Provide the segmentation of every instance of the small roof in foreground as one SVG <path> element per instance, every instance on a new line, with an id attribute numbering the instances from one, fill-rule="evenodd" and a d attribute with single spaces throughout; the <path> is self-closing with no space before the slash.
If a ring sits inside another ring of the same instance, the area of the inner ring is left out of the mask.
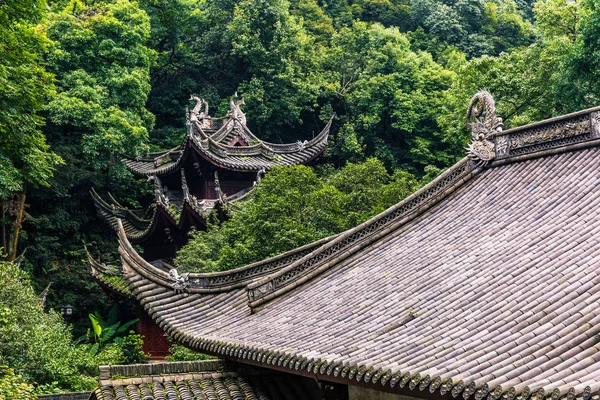
<path id="1" fill-rule="evenodd" d="M 233 285 L 219 287 L 206 285 L 214 276 L 162 272 L 140 259 L 120 228 L 120 244 L 125 278 L 132 292 L 158 324 L 177 341 L 195 349 L 244 362 L 338 379 L 350 384 L 360 381 L 387 390 L 404 390 L 417 398 L 427 393 L 493 400 L 521 398 L 588 399 L 600 393 L 600 254 L 600 107 L 501 132 L 491 96 L 481 92 L 471 105 L 469 114 L 473 135 L 469 158 L 463 159 L 425 187 L 373 219 L 311 248 L 300 258 L 273 269 L 265 276 L 246 276 Z M 243 277 L 248 268 L 219 274 Z"/>
<path id="2" fill-rule="evenodd" d="M 260 370 L 239 369 L 221 360 L 209 360 L 211 361 L 178 362 L 100 367 L 100 377 L 99 386 L 92 395 L 90 400 L 135 400 L 158 399 L 200 399 L 217 400 L 221 399 L 252 400 L 290 399 L 309 400 L 317 398 L 318 390 L 315 383 L 303 378 Z"/>

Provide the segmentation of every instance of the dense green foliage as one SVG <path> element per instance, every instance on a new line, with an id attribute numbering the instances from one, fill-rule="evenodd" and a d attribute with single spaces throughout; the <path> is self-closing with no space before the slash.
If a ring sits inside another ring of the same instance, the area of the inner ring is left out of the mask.
<path id="1" fill-rule="evenodd" d="M 96 354 L 104 349 L 108 345 L 114 343 L 119 344 L 123 344 L 125 335 L 130 327 L 138 321 L 138 319 L 131 320 L 124 323 L 119 320 L 119 312 L 117 304 L 114 304 L 107 318 L 105 320 L 99 312 L 91 313 L 88 316 L 91 323 L 91 329 L 89 329 L 87 334 L 83 336 L 80 340 L 84 339 L 92 343 L 90 350 L 93 354 Z"/>
<path id="2" fill-rule="evenodd" d="M 414 191 L 419 187 L 419 182 L 412 174 L 398 170 L 390 175 L 379 160 L 372 158 L 361 164 L 350 163 L 338 171 L 324 171 L 325 175 L 322 179 L 310 167 L 302 166 L 272 169 L 253 192 L 251 201 L 243 203 L 230 220 L 219 226 L 213 225 L 206 231 L 197 232 L 189 244 L 180 251 L 175 263 L 184 271 L 189 270 L 210 272 L 234 268 L 267 258 L 356 226 L 370 217 L 394 204 Z"/>
<path id="3" fill-rule="evenodd" d="M 34 388 L 31 384 L 26 383 L 21 376 L 14 374 L 14 370 L 5 366 L 0 365 L 0 400 L 18 399 L 23 400 L 33 400 L 37 399 Z"/>
<path id="4" fill-rule="evenodd" d="M 119 360 L 120 363 L 125 364 L 138 364 L 147 362 L 150 358 L 151 354 L 146 354 L 143 350 L 144 337 L 135 333 L 134 331 L 130 331 L 128 335 L 124 337 L 120 344 L 123 355 L 122 359 Z"/>
<path id="5" fill-rule="evenodd" d="M 113 361 L 106 353 L 97 358 L 93 357 L 84 346 L 74 346 L 70 329 L 63 320 L 62 316 L 53 311 L 46 313 L 40 301 L 33 290 L 25 273 L 13 263 L 0 262 L 0 365 L 7 365 L 12 368 L 28 382 L 40 385 L 37 390 L 41 392 L 52 391 L 56 388 L 76 390 L 86 390 L 94 387 L 96 371 L 100 362 Z"/>
<path id="6" fill-rule="evenodd" d="M 22 268 L 29 273 L 38 292 L 50 281 L 54 282 L 47 304 L 56 309 L 65 302 L 75 305 L 74 315 L 68 319 L 78 337 L 88 329 L 88 313 L 108 314 L 111 304 L 88 275 L 83 243 L 109 259 L 116 249 L 114 235 L 96 216 L 88 191 L 110 192 L 124 204 L 137 206 L 151 199 L 151 191 L 146 182 L 134 180 L 119 161 L 119 154 L 139 155 L 179 144 L 185 129 L 184 110 L 191 92 L 209 100 L 214 117 L 226 113 L 228 97 L 237 90 L 245 99 L 249 126 L 259 137 L 279 143 L 312 138 L 334 114 L 329 147 L 316 171 L 305 167 L 274 170 L 267 175 L 252 197 L 226 224 L 197 234 L 176 260 L 185 269 L 214 271 L 246 264 L 352 227 L 400 200 L 440 170 L 464 155 L 468 134 L 464 126 L 464 113 L 470 97 L 482 87 L 493 92 L 506 128 L 600 104 L 600 0 L 187 0 L 7 0 L 0 7 L 0 257 L 10 260 L 29 248 Z M 5 279 L 23 290 L 19 298 L 0 289 L 0 313 L 0 342 L 0 363 L 14 369 L 26 382 L 49 385 L 47 389 L 88 387 L 97 362 L 128 359 L 120 345 L 108 345 L 95 356 L 90 344 L 72 347 L 70 332 L 60 315 L 43 312 L 22 272 L 11 264 L 2 264 Z M 17 377 L 0 371 L 0 387 L 19 385 Z M 17 322 L 30 341 L 16 341 Z"/>
<path id="7" fill-rule="evenodd" d="M 35 293 L 25 272 L 13 263 L 0 262 L 0 399 L 13 391 L 21 390 L 24 396 L 33 389 L 22 383 L 20 378 L 14 376 L 13 372 L 2 366 L 8 366 L 26 382 L 36 384 L 35 393 L 49 393 L 59 391 L 76 391 L 93 389 L 97 384 L 98 365 L 146 362 L 148 357 L 141 349 L 142 337 L 131 332 L 117 343 L 106 343 L 99 350 L 95 344 L 76 344 L 72 337 L 71 328 L 64 321 L 61 315 L 53 311 L 46 312 L 40 300 Z"/>
<path id="8" fill-rule="evenodd" d="M 183 346 L 179 345 L 175 343 L 171 343 L 169 347 L 169 355 L 164 358 L 168 361 L 191 361 L 206 360 L 214 358 L 214 357 L 201 353 L 191 350 Z"/>
<path id="9" fill-rule="evenodd" d="M 28 186 L 49 186 L 55 166 L 62 161 L 55 153 L 51 151 L 41 130 L 44 120 L 39 114 L 44 104 L 53 94 L 54 87 L 52 77 L 45 69 L 41 60 L 48 43 L 45 33 L 37 24 L 44 19 L 45 2 L 38 0 L 11 0 L 0 5 L 0 117 L 0 259 L 7 259 L 11 261 L 15 259 Z"/>

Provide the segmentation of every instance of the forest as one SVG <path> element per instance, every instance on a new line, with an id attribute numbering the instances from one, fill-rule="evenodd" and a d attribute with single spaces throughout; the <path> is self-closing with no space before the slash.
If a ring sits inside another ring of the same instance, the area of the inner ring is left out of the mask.
<path id="1" fill-rule="evenodd" d="M 112 193 L 122 203 L 134 207 L 148 203 L 154 193 L 146 180 L 133 178 L 120 160 L 122 155 L 136 157 L 177 146 L 185 134 L 185 112 L 191 93 L 206 98 L 217 116 L 227 113 L 229 97 L 236 91 L 244 99 L 249 128 L 259 137 L 279 144 L 312 138 L 334 116 L 328 148 L 316 165 L 273 169 L 229 221 L 194 234 L 175 260 L 183 271 L 218 271 L 246 265 L 353 227 L 404 198 L 464 156 L 470 136 L 464 124 L 468 100 L 481 88 L 493 93 L 506 129 L 600 104 L 600 0 L 138 0 L 4 0 L 0 8 L 0 399 L 55 391 L 92 389 L 99 364 L 140 360 L 138 335 L 127 335 L 124 328 L 109 342 L 90 332 L 90 314 L 116 319 L 112 301 L 90 277 L 84 245 L 102 260 L 118 264 L 115 233 L 97 217 L 89 189 Z M 64 304 L 74 305 L 73 316 L 59 315 Z M 37 296 L 51 282 L 51 287 L 42 306 Z M 112 323 L 114 334 L 126 321 Z"/>

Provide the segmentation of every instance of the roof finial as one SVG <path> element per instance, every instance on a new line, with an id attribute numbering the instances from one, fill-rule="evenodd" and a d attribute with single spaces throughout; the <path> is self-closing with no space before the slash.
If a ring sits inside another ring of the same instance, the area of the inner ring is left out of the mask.
<path id="1" fill-rule="evenodd" d="M 232 97 L 231 95 L 230 102 L 230 114 L 232 119 L 236 119 L 237 120 L 244 125 L 246 125 L 246 119 L 245 114 L 241 111 L 240 106 L 241 105 L 245 105 L 244 99 L 238 100 L 239 101 L 234 101 L 234 99 L 238 98 L 237 90 Z"/>
<path id="2" fill-rule="evenodd" d="M 208 117 L 208 112 L 209 106 L 207 101 L 198 97 L 194 95 L 190 95 L 190 101 L 194 100 L 196 104 L 189 114 L 189 118 L 191 122 L 197 121 L 201 121 Z M 202 111 L 202 107 L 204 104 L 204 111 Z"/>
<path id="3" fill-rule="evenodd" d="M 476 93 L 471 100 L 469 104 L 466 116 L 466 124 L 472 129 L 471 138 L 471 142 L 468 148 L 470 154 L 473 160 L 480 166 L 484 166 L 495 157 L 495 145 L 492 137 L 503 128 L 502 119 L 496 116 L 496 109 L 494 100 L 492 96 L 488 91 L 483 90 Z"/>

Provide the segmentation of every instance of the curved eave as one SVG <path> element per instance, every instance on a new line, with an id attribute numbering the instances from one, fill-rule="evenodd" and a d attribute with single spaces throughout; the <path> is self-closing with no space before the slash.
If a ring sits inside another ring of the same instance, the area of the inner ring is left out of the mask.
<path id="1" fill-rule="evenodd" d="M 123 157 L 121 161 L 125 164 L 128 169 L 135 175 L 143 177 L 155 175 L 160 177 L 177 171 L 182 164 L 186 157 L 187 150 L 188 148 L 187 143 L 189 139 L 189 135 L 186 135 L 181 146 L 178 146 L 181 150 L 180 156 L 175 160 L 156 166 L 154 159 L 135 159 L 128 157 Z"/>
<path id="2" fill-rule="evenodd" d="M 85 249 L 92 277 L 102 286 L 111 292 L 126 298 L 131 298 L 133 295 L 129 287 L 127 282 L 116 267 L 110 267 L 95 260 L 86 247 Z"/>
<path id="3" fill-rule="evenodd" d="M 204 141 L 192 136 L 191 140 L 194 150 L 206 160 L 214 165 L 224 169 L 243 172 L 267 170 L 275 166 L 286 166 L 308 164 L 321 155 L 326 150 L 331 119 L 321 133 L 308 143 L 300 145 L 296 144 L 274 145 L 264 142 L 251 146 L 224 146 L 209 139 Z"/>
<path id="4" fill-rule="evenodd" d="M 98 215 L 103 219 L 116 231 L 118 230 L 117 219 L 121 219 L 125 231 L 129 239 L 137 243 L 145 240 L 154 227 L 156 218 L 156 208 L 151 219 L 145 219 L 139 218 L 136 214 L 125 208 L 120 207 L 115 204 L 110 204 L 105 201 L 98 195 L 96 191 L 92 188 L 90 192 L 94 202 Z"/>
<path id="5" fill-rule="evenodd" d="M 180 156 L 175 160 L 156 166 L 155 161 L 158 157 L 150 159 L 133 159 L 125 156 L 122 160 L 131 172 L 139 176 L 164 176 L 179 170 L 189 155 L 189 149 L 192 148 L 207 161 L 218 167 L 239 172 L 256 172 L 263 169 L 267 170 L 275 166 L 285 166 L 309 163 L 321 155 L 326 149 L 330 130 L 333 119 L 332 117 L 321 132 L 313 139 L 305 143 L 278 144 L 261 141 L 257 138 L 258 143 L 250 146 L 231 146 L 225 145 L 213 139 L 215 135 L 209 136 L 203 132 L 198 122 L 192 122 L 188 128 L 188 132 L 181 144 L 177 149 L 181 150 Z M 171 149 L 160 156 L 162 156 L 175 150 Z"/>
<path id="6" fill-rule="evenodd" d="M 314 249 L 336 237 L 332 236 L 279 255 L 239 268 L 227 271 L 211 273 L 190 273 L 188 292 L 200 294 L 220 293 L 242 288 L 251 282 L 277 270 L 282 268 L 309 253 Z M 168 273 L 154 266 L 143 259 L 132 246 L 123 228 L 122 221 L 118 221 L 119 252 L 128 265 L 132 265 L 135 271 L 159 285 L 166 287 L 171 287 L 173 282 L 169 278 Z"/>

